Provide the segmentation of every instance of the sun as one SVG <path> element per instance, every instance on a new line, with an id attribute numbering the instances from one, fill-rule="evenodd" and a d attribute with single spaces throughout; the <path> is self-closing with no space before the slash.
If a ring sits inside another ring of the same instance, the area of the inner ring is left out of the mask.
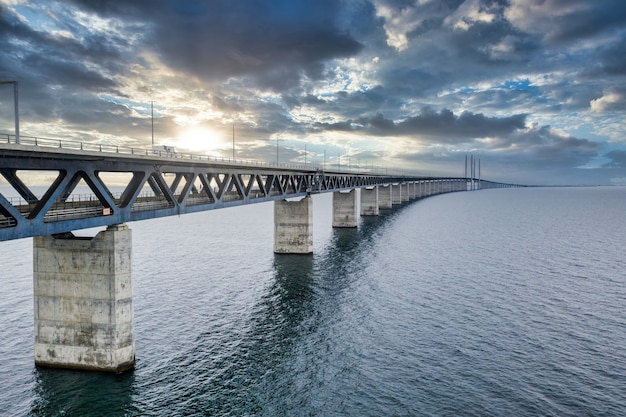
<path id="1" fill-rule="evenodd" d="M 220 141 L 218 133 L 216 131 L 206 127 L 201 127 L 193 126 L 195 127 L 184 128 L 177 137 L 177 142 L 176 146 L 179 148 L 195 152 L 206 152 L 217 151 L 220 147 Z"/>

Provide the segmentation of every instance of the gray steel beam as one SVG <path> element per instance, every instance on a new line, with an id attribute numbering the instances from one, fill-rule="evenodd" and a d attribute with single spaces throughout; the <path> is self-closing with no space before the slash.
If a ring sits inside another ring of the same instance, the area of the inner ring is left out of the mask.
<path id="1" fill-rule="evenodd" d="M 136 155 L 118 155 L 104 152 L 55 150 L 39 152 L 22 145 L 2 146 L 0 148 L 0 172 L 14 190 L 30 205 L 26 207 L 14 206 L 11 201 L 0 193 L 0 241 L 42 235 L 60 233 L 86 228 L 235 206 L 305 196 L 309 194 L 340 191 L 363 187 L 420 180 L 441 180 L 441 178 L 423 177 L 400 177 L 291 168 L 220 163 L 194 160 L 184 160 Z M 42 198 L 38 198 L 15 172 L 25 170 L 54 173 L 56 177 Z M 100 175 L 107 172 L 132 174 L 119 199 L 115 199 Z M 96 197 L 92 202 L 72 202 L 66 200 L 82 178 Z M 483 180 L 480 187 L 489 188 L 502 185 Z M 168 187 L 164 174 L 175 174 L 174 181 Z M 141 195 L 145 186 L 152 190 L 153 195 Z M 180 194 L 175 193 L 184 181 Z M 196 186 L 197 180 L 202 185 L 199 191 Z M 30 211 L 26 217 L 20 213 Z M 462 181 L 467 178 L 455 178 Z"/>

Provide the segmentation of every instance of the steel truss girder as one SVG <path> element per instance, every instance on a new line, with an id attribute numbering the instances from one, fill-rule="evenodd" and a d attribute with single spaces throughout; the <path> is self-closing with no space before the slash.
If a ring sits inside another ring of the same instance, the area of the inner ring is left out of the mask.
<path id="1" fill-rule="evenodd" d="M 398 178 L 365 174 L 349 174 L 277 167 L 242 166 L 194 161 L 165 161 L 161 158 L 119 158 L 108 156 L 74 155 L 55 153 L 0 150 L 0 173 L 23 201 L 18 204 L 0 193 L 0 241 L 43 235 L 57 234 L 81 229 L 147 219 L 304 196 L 309 194 L 331 192 L 390 183 L 417 180 L 413 178 Z M 21 171 L 36 171 L 51 174 L 55 177 L 43 195 L 39 198 L 19 176 Z M 105 173 L 123 173 L 131 174 L 120 195 L 116 196 L 100 177 Z M 68 201 L 80 181 L 89 187 L 94 198 L 88 201 Z"/>

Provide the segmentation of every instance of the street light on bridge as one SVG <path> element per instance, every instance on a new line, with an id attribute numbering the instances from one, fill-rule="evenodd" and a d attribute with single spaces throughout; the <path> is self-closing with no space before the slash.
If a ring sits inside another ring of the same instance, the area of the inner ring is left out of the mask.
<path id="1" fill-rule="evenodd" d="M 5 84 L 13 84 L 14 88 L 14 107 L 15 127 L 15 131 L 16 143 L 18 144 L 20 143 L 19 130 L 19 116 L 18 107 L 19 109 L 18 100 L 18 81 L 0 81 L 0 85 Z"/>
<path id="2" fill-rule="evenodd" d="M 276 165 L 280 164 L 279 163 L 279 141 L 285 141 L 282 139 L 280 139 L 280 134 L 277 134 L 275 138 L 276 144 Z"/>

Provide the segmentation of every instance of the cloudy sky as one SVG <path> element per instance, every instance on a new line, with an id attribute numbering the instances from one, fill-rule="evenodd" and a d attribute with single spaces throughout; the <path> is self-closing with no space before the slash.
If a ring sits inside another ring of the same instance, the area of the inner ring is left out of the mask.
<path id="1" fill-rule="evenodd" d="M 273 161 L 289 161 L 306 162 L 351 165 L 399 169 L 426 175 L 463 175 L 466 154 L 481 159 L 482 176 L 490 180 L 532 184 L 626 184 L 626 2 L 622 0 L 215 0 L 200 1 L 0 0 L 0 81 L 19 80 L 20 134 L 140 147 L 151 146 L 151 105 L 153 101 L 155 142 L 213 155 L 231 156 L 234 126 L 236 157 Z M 0 133 L 13 133 L 13 86 L 0 84 Z"/>

